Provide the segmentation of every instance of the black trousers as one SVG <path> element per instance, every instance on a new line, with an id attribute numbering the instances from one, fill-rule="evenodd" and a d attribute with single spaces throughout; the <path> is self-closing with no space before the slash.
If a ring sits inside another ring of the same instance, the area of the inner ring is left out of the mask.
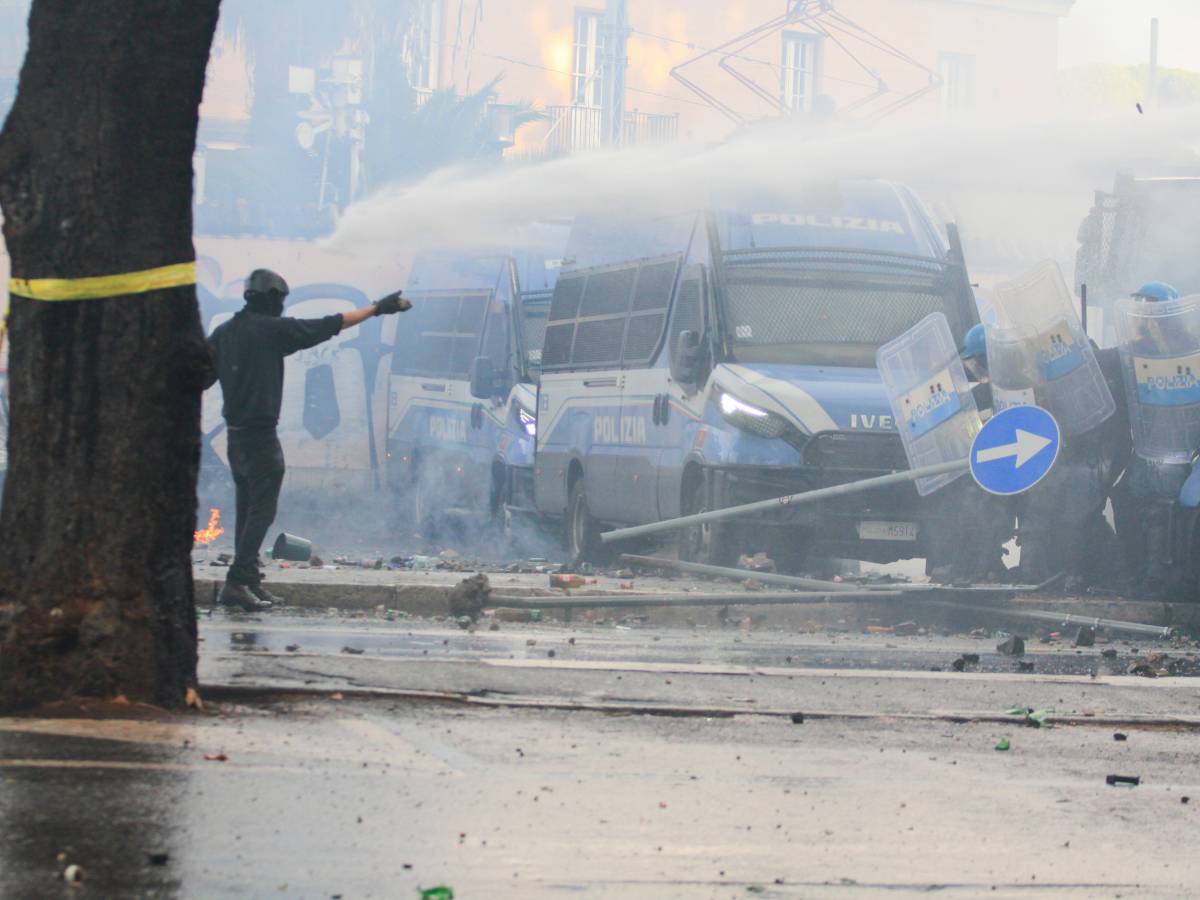
<path id="1" fill-rule="evenodd" d="M 261 579 L 257 564 L 260 548 L 276 515 L 279 495 L 285 471 L 282 449 L 273 426 L 229 429 L 228 456 L 236 490 L 235 557 L 227 576 L 229 582 L 251 586 L 259 583 Z"/>

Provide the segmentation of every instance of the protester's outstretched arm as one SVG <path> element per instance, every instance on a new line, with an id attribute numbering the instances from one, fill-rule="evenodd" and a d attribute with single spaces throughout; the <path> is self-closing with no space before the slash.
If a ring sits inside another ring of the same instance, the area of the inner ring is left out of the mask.
<path id="1" fill-rule="evenodd" d="M 403 312 L 411 308 L 411 302 L 401 296 L 400 290 L 386 296 L 368 307 L 357 309 L 351 312 L 342 314 L 343 323 L 342 330 L 356 326 L 377 315 L 389 315 Z"/>

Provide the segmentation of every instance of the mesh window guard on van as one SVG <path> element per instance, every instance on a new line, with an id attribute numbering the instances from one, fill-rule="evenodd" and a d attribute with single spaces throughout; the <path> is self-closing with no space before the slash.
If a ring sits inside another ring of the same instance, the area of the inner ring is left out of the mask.
<path id="1" fill-rule="evenodd" d="M 605 368 L 648 364 L 660 345 L 670 299 L 680 261 L 678 255 L 582 270 L 561 275 L 555 288 L 542 356 L 543 371 Z"/>

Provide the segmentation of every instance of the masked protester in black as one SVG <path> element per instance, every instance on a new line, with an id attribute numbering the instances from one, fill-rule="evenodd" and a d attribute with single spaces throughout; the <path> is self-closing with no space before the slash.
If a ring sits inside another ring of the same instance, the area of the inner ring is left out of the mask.
<path id="1" fill-rule="evenodd" d="M 374 316 L 396 314 L 412 307 L 397 291 L 365 308 L 315 319 L 299 319 L 282 316 L 288 285 L 283 278 L 271 270 L 257 269 L 245 281 L 244 297 L 247 305 L 231 319 L 216 328 L 208 340 L 214 362 L 206 387 L 220 381 L 224 399 L 223 412 L 228 432 L 228 458 L 236 489 L 235 557 L 218 601 L 221 605 L 247 611 L 267 609 L 279 600 L 264 589 L 257 554 L 274 519 L 286 466 L 276 431 L 282 400 L 285 356 L 321 343 Z"/>

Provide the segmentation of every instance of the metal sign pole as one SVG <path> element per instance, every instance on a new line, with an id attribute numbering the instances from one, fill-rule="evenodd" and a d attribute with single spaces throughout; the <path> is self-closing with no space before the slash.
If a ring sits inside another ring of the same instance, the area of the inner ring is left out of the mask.
<path id="1" fill-rule="evenodd" d="M 601 535 L 602 542 L 607 543 L 659 532 L 680 529 L 691 525 L 743 516 L 758 512 L 777 510 L 783 507 L 843 496 L 947 473 L 969 469 L 969 460 L 962 459 L 938 464 L 795 494 L 676 518 L 655 523 L 612 530 Z"/>

